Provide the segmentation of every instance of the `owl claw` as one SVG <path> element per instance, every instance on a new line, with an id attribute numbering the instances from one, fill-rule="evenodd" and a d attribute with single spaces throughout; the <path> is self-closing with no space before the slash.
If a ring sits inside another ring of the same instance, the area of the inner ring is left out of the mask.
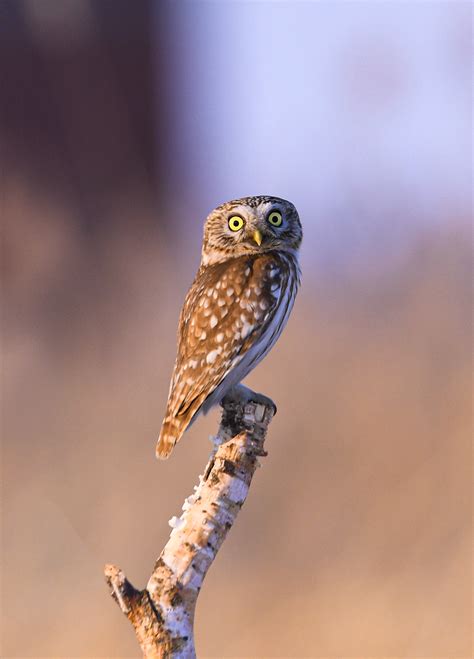
<path id="1" fill-rule="evenodd" d="M 262 394 L 252 391 L 251 396 L 248 400 L 248 402 L 252 402 L 263 405 L 266 407 L 271 407 L 273 410 L 273 417 L 277 412 L 277 407 L 275 403 L 268 397 Z"/>
<path id="2" fill-rule="evenodd" d="M 277 406 L 271 399 L 263 394 L 255 392 L 244 385 L 240 384 L 233 387 L 226 395 L 221 402 L 221 406 L 227 401 L 231 401 L 243 403 L 247 403 L 252 402 L 273 408 L 273 415 L 277 414 Z"/>

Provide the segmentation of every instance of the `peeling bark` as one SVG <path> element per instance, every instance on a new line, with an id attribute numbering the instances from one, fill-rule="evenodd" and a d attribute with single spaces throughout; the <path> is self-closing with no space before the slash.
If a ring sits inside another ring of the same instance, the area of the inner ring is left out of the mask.
<path id="1" fill-rule="evenodd" d="M 275 410 L 269 398 L 263 403 L 228 398 L 224 400 L 221 424 L 213 452 L 193 494 L 184 501 L 182 516 L 170 519 L 172 530 L 169 539 L 156 563 L 146 588 L 140 591 L 132 586 L 120 568 L 108 564 L 105 568 L 105 576 L 113 597 L 132 624 L 145 657 L 188 659 L 195 657 L 193 630 L 196 601 L 205 576 L 247 496 L 252 477 L 258 465 L 258 456 L 265 456 L 264 442 L 267 429 Z"/>

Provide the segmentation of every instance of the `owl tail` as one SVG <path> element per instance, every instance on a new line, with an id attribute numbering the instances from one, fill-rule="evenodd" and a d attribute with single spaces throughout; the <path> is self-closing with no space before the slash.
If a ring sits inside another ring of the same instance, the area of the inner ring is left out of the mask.
<path id="1" fill-rule="evenodd" d="M 181 424 L 178 418 L 174 417 L 166 417 L 162 426 L 156 448 L 156 454 L 157 458 L 163 460 L 168 458 L 182 433 L 180 429 Z"/>
<path id="2" fill-rule="evenodd" d="M 156 448 L 156 455 L 158 459 L 167 459 L 171 453 L 175 445 L 179 440 L 191 422 L 193 414 L 188 414 L 176 416 L 165 416 Z"/>
<path id="3" fill-rule="evenodd" d="M 177 414 L 170 413 L 170 408 L 168 407 L 166 416 L 163 422 L 156 448 L 156 455 L 158 459 L 167 459 L 171 453 L 174 447 L 186 430 L 192 424 L 199 414 L 205 395 L 195 399 L 187 406 L 183 409 L 178 409 Z"/>

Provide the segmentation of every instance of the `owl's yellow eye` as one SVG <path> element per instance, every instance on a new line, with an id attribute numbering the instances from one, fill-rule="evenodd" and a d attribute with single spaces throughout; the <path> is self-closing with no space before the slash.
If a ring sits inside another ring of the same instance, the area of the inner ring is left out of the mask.
<path id="1" fill-rule="evenodd" d="M 236 215 L 229 217 L 228 224 L 229 228 L 234 232 L 241 230 L 244 225 L 244 221 L 240 216 Z"/>
<path id="2" fill-rule="evenodd" d="M 277 227 L 281 226 L 283 221 L 281 213 L 277 211 L 272 211 L 268 216 L 268 222 L 274 226 Z"/>

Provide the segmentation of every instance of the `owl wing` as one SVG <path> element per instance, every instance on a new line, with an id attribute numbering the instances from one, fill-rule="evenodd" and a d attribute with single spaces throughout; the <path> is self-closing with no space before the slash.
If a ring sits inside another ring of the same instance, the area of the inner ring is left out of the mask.
<path id="1" fill-rule="evenodd" d="M 181 312 L 178 335 L 178 353 L 170 389 L 167 411 L 158 447 L 172 441 L 171 449 L 207 399 L 226 381 L 232 386 L 241 380 L 269 350 L 278 337 L 290 310 L 296 291 L 297 278 L 293 277 L 286 258 L 278 254 L 269 253 L 251 257 L 239 257 L 200 270 L 188 294 Z M 238 379 L 233 383 L 231 374 L 238 369 Z"/>
<path id="2" fill-rule="evenodd" d="M 255 259 L 239 258 L 206 269 L 196 281 L 197 286 L 192 288 L 185 302 L 180 322 L 178 359 L 173 380 L 173 388 L 176 392 L 173 409 L 175 415 L 184 414 L 202 394 L 209 395 L 241 359 L 271 322 L 283 293 L 282 286 L 285 282 L 279 259 L 272 256 L 264 256 Z"/>

